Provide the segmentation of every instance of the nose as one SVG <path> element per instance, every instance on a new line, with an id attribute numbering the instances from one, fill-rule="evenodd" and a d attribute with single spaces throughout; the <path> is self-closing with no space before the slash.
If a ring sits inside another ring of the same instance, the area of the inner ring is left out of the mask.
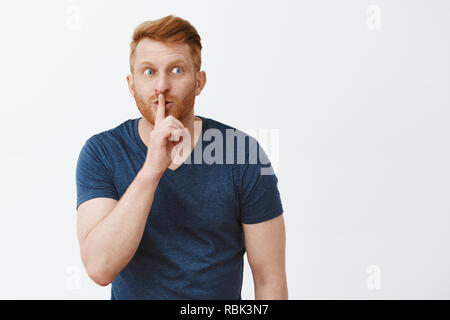
<path id="1" fill-rule="evenodd" d="M 155 90 L 155 96 L 157 100 L 159 94 L 162 93 L 165 97 L 166 99 L 170 86 L 169 81 L 165 75 L 161 75 L 158 79 L 156 83 Z"/>
<path id="2" fill-rule="evenodd" d="M 164 97 L 165 101 L 166 100 L 168 95 L 168 91 L 167 90 L 165 91 L 160 91 L 156 89 L 155 88 L 154 95 L 154 101 L 157 102 L 159 97 L 159 94 L 162 93 Z"/>

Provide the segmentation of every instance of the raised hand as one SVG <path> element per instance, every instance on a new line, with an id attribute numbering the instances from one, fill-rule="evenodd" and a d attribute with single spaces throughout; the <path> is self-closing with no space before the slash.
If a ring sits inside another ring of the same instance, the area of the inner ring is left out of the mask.
<path id="1" fill-rule="evenodd" d="M 166 117 L 165 114 L 165 100 L 163 94 L 159 94 L 155 122 L 153 129 L 150 134 L 148 145 L 148 150 L 146 159 L 144 165 L 144 167 L 155 172 L 162 175 L 167 168 L 172 162 L 172 149 L 181 142 L 183 137 L 183 129 L 185 128 L 181 121 L 170 115 Z"/>

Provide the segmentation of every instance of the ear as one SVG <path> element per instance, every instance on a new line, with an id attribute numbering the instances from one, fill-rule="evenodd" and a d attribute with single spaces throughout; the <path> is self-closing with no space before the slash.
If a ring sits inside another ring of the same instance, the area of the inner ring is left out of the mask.
<path id="1" fill-rule="evenodd" d="M 128 87 L 131 94 L 133 98 L 135 98 L 134 91 L 134 85 L 133 76 L 131 75 L 127 75 L 126 80 L 127 78 Z"/>
<path id="2" fill-rule="evenodd" d="M 204 87 L 206 83 L 206 75 L 205 71 L 198 71 L 196 75 L 196 82 L 195 95 L 197 96 L 200 94 Z"/>

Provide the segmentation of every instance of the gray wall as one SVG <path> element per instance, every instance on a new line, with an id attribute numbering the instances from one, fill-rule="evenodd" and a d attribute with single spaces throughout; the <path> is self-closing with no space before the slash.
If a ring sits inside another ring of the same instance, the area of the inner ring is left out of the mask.
<path id="1" fill-rule="evenodd" d="M 9 1 L 2 3 L 0 14 L 1 125 L 0 244 L 2 255 L 0 267 L 0 298 L 74 298 L 108 299 L 110 287 L 99 287 L 89 280 L 82 265 L 76 236 L 75 185 L 75 165 L 81 147 L 88 137 L 140 115 L 126 85 L 129 45 L 133 28 L 140 22 L 173 14 L 191 21 L 201 35 L 204 47 L 202 68 L 207 74 L 207 85 L 196 101 L 195 112 L 249 132 L 277 132 L 279 139 L 266 151 L 278 167 L 279 186 L 285 211 L 287 239 L 287 275 L 290 299 L 387 299 L 450 298 L 449 170 L 450 103 L 450 1 L 333 1 L 120 1 L 55 1 Z M 254 298 L 251 272 L 246 260 L 242 298 Z"/>

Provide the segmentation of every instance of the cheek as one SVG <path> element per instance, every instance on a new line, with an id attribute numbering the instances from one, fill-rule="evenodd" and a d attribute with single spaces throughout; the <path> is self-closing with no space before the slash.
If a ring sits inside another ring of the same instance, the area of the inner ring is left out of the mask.
<path id="1" fill-rule="evenodd" d="M 183 96 L 187 97 L 188 96 L 192 95 L 193 92 L 195 92 L 196 84 L 194 80 L 195 79 L 190 79 L 184 83 L 183 84 Z"/>
<path id="2" fill-rule="evenodd" d="M 145 101 L 147 101 L 151 96 L 151 91 L 149 87 L 135 87 L 135 94 L 136 94 L 142 99 Z"/>
<path id="3" fill-rule="evenodd" d="M 134 82 L 135 90 L 141 93 L 141 94 L 145 94 L 149 92 L 152 86 L 152 84 L 148 81 L 140 77 L 136 77 Z"/>

